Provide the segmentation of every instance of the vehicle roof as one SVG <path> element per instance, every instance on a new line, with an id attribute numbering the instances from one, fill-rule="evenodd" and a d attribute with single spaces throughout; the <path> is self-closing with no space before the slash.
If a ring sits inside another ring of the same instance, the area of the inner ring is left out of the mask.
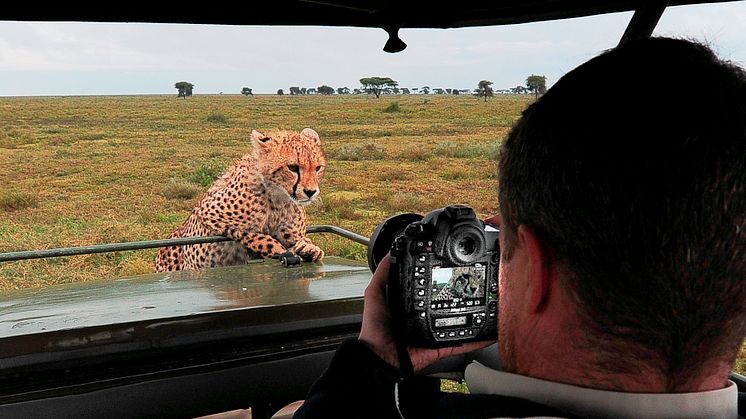
<path id="1" fill-rule="evenodd" d="M 653 4 L 673 6 L 706 3 L 716 3 L 734 0 L 672 0 L 668 1 L 652 0 L 480 0 L 462 0 L 458 2 L 448 2 L 372 0 L 274 0 L 262 2 L 214 3 L 198 8 L 191 6 L 156 6 L 151 3 L 129 2 L 125 4 L 69 2 L 52 4 L 41 7 L 33 3 L 21 3 L 0 12 L 0 20 L 45 21 L 143 22 L 248 25 L 304 25 L 413 28 L 448 28 L 513 24 L 636 10 L 636 8 Z"/>

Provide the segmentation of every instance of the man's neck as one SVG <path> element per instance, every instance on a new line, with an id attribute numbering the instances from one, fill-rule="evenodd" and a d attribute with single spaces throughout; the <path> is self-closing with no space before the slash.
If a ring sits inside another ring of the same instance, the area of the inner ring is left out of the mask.
<path id="1" fill-rule="evenodd" d="M 527 337 L 544 336 L 533 343 L 525 342 L 521 346 L 534 348 L 531 355 L 516 354 L 516 362 L 510 372 L 532 377 L 584 387 L 604 390 L 639 393 L 664 393 L 671 392 L 682 393 L 707 391 L 720 389 L 728 386 L 728 376 L 732 366 L 729 362 L 711 361 L 701 369 L 702 373 L 684 378 L 669 374 L 662 368 L 654 366 L 654 360 L 644 355 L 632 356 L 634 349 L 626 347 L 622 344 L 616 345 L 614 353 L 600 349 L 598 345 L 590 344 L 587 336 L 567 334 L 568 330 L 583 330 L 583 328 L 558 326 L 543 332 L 529 333 Z M 625 363 L 616 362 L 623 356 Z"/>
<path id="2" fill-rule="evenodd" d="M 513 334 L 512 348 L 508 348 L 510 362 L 504 362 L 505 371 L 542 379 L 584 387 L 606 390 L 638 393 L 697 392 L 726 388 L 732 363 L 712 359 L 700 368 L 701 373 L 693 375 L 686 374 L 678 375 L 669 371 L 663 360 L 630 344 L 609 342 L 609 338 L 595 339 L 589 335 L 591 328 L 584 325 L 572 307 L 566 293 L 562 292 L 554 296 L 542 312 L 525 318 L 520 329 Z"/>

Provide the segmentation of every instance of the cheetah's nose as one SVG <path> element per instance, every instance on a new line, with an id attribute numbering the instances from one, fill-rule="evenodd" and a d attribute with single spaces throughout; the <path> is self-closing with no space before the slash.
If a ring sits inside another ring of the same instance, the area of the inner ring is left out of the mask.
<path id="1" fill-rule="evenodd" d="M 309 199 L 313 197 L 318 191 L 319 190 L 311 189 L 304 189 L 304 192 Z"/>

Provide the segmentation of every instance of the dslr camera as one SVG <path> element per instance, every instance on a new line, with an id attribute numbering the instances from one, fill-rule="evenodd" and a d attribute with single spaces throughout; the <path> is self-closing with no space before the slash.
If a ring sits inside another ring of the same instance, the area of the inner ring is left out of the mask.
<path id="1" fill-rule="evenodd" d="M 374 230 L 368 249 L 369 268 L 374 272 L 382 258 L 390 251 L 391 263 L 386 297 L 397 337 L 412 346 L 431 347 L 455 346 L 466 342 L 497 339 L 498 274 L 499 258 L 498 230 L 478 219 L 472 208 L 461 205 L 452 205 L 431 212 L 424 216 L 409 213 L 397 215 L 387 219 Z"/>

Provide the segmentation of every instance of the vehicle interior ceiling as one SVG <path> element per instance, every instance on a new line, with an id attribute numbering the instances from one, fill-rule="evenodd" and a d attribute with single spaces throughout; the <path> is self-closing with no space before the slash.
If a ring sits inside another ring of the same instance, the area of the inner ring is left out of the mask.
<path id="1" fill-rule="evenodd" d="M 223 410 L 231 406 L 243 406 L 247 401 L 247 393 L 236 393 L 232 385 L 247 377 L 263 385 L 260 389 L 246 389 L 256 402 L 255 417 L 267 417 L 280 406 L 302 397 L 329 360 L 335 344 L 359 325 L 359 316 L 349 314 L 361 311 L 362 303 L 358 301 L 341 308 L 332 308 L 317 304 L 318 318 L 307 312 L 290 313 L 272 312 L 266 316 L 279 319 L 285 316 L 310 317 L 281 329 L 272 324 L 273 337 L 261 353 L 240 339 L 263 337 L 255 330 L 221 328 L 222 340 L 236 339 L 238 347 L 215 349 L 205 337 L 214 338 L 217 332 L 207 332 L 210 327 L 228 323 L 225 317 L 205 318 L 194 334 L 156 336 L 164 342 L 175 342 L 185 348 L 180 352 L 165 348 L 136 359 L 123 357 L 123 351 L 139 351 L 132 342 L 114 342 L 103 351 L 101 346 L 75 350 L 75 356 L 59 355 L 54 368 L 46 369 L 31 364 L 36 375 L 23 382 L 17 368 L 31 357 L 15 360 L 21 364 L 8 364 L 0 360 L 0 371 L 7 368 L 12 374 L 0 374 L 0 382 L 15 383 L 0 394 L 0 416 L 22 417 L 46 411 L 58 416 L 78 412 L 83 408 L 91 414 L 105 414 L 115 408 L 130 409 L 131 416 L 147 415 L 153 402 L 169 408 L 173 416 L 191 416 L 196 412 L 205 414 Z M 407 46 L 397 33 L 403 28 L 453 28 L 513 24 L 571 18 L 626 11 L 635 11 L 625 32 L 619 35 L 621 43 L 650 36 L 666 7 L 693 4 L 722 2 L 690 0 L 541 0 L 528 2 L 519 0 L 465 1 L 454 3 L 436 3 L 420 1 L 326 0 L 278 0 L 259 4 L 248 2 L 222 7 L 196 9 L 188 7 L 160 9 L 142 5 L 128 5 L 124 7 L 91 7 L 66 3 L 39 7 L 26 2 L 0 11 L 0 21 L 142 22 L 223 25 L 270 25 L 343 26 L 380 28 L 389 34 L 389 40 L 382 46 L 386 52 L 399 52 Z M 69 375 L 71 367 L 90 363 L 85 373 L 77 377 Z M 333 325 L 323 324 L 322 313 L 335 312 Z M 111 352 L 104 362 L 90 362 L 110 348 Z M 221 399 L 220 403 L 195 400 L 194 393 L 205 399 Z M 97 329 L 92 332 L 115 334 L 121 331 Z M 247 321 L 238 313 L 233 313 L 236 323 Z M 319 351 L 311 352 L 301 348 L 315 344 Z M 295 378 L 290 388 L 287 380 L 277 379 L 282 376 Z M 0 351 L 11 350 L 8 345 L 0 342 Z M 151 373 L 154 369 L 171 371 L 158 375 Z M 289 336 L 287 341 L 275 339 L 280 336 Z M 42 343 L 29 341 L 29 346 Z M 746 380 L 738 385 L 746 388 Z M 152 334 L 142 339 L 154 339 Z"/>

